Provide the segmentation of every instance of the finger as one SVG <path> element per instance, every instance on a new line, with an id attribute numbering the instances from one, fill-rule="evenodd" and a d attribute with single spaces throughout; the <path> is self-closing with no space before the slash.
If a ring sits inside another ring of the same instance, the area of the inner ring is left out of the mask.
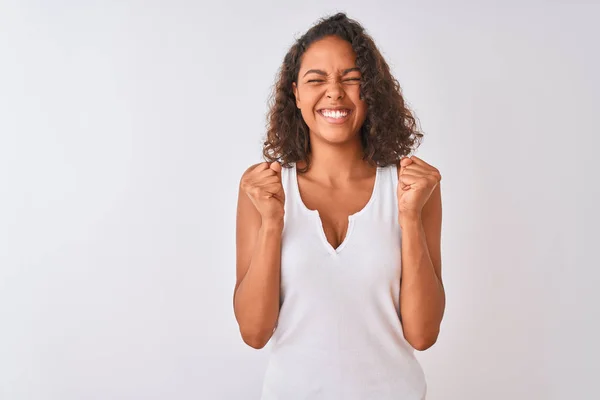
<path id="1" fill-rule="evenodd" d="M 418 157 L 414 155 L 409 158 L 416 164 L 419 165 L 426 167 L 433 168 L 433 166 L 432 166 L 423 160 Z"/>
<path id="2" fill-rule="evenodd" d="M 441 181 L 441 175 L 438 169 L 415 156 L 411 157 L 416 160 L 412 165 L 407 166 L 408 170 L 418 171 L 425 175 L 434 177 L 438 182 Z"/>
<path id="3" fill-rule="evenodd" d="M 273 161 L 275 162 L 270 163 L 269 168 L 276 172 L 280 172 L 281 170 L 281 164 L 277 161 Z"/>
<path id="4" fill-rule="evenodd" d="M 408 157 L 404 157 L 400 160 L 400 164 L 401 168 L 405 167 L 411 164 L 412 162 L 412 160 Z"/>
<path id="5" fill-rule="evenodd" d="M 404 185 L 411 185 L 419 181 L 423 177 L 406 173 L 405 173 L 400 176 L 400 182 Z"/>
<path id="6" fill-rule="evenodd" d="M 282 167 L 280 163 L 278 161 L 274 161 L 276 162 L 271 163 L 269 168 L 276 173 L 278 177 L 281 177 L 281 171 Z"/>
<path id="7" fill-rule="evenodd" d="M 414 164 L 409 165 L 403 169 L 403 173 L 411 173 L 417 175 L 421 174 L 422 175 L 428 175 L 432 174 L 432 171 L 428 168 L 424 166 L 416 164 L 412 163 Z"/>
<path id="8" fill-rule="evenodd" d="M 260 187 L 264 187 L 268 185 L 277 184 L 281 185 L 281 183 L 280 179 L 277 175 L 271 174 L 269 175 L 260 179 L 256 181 L 255 185 Z"/>
<path id="9" fill-rule="evenodd" d="M 412 164 L 412 160 L 409 160 L 411 159 L 407 157 L 403 157 L 400 161 L 400 169 L 399 173 L 401 176 L 404 172 L 407 166 L 411 165 Z"/>
<path id="10" fill-rule="evenodd" d="M 253 177 L 261 176 L 260 175 L 260 173 L 268 169 L 269 169 L 269 163 L 267 162 L 260 162 L 262 163 L 258 163 L 251 171 L 249 175 Z"/>
<path id="11" fill-rule="evenodd" d="M 284 193 L 281 185 L 279 184 L 273 184 L 265 186 L 264 185 L 263 189 L 269 196 L 275 198 L 280 201 L 284 202 Z"/>
<path id="12" fill-rule="evenodd" d="M 270 176 L 277 177 L 281 178 L 281 173 L 280 171 L 278 172 L 272 169 L 271 168 L 269 163 L 267 163 L 267 167 L 261 171 L 256 173 L 256 179 L 259 180 L 265 179 Z M 278 167 L 273 167 L 276 168 Z"/>
<path id="13" fill-rule="evenodd" d="M 255 171 L 261 171 L 269 168 L 269 162 L 264 161 L 264 162 L 259 163 L 255 168 Z"/>
<path id="14" fill-rule="evenodd" d="M 440 173 L 438 169 L 434 167 L 426 165 L 420 165 L 415 163 L 408 166 L 405 170 L 408 172 L 415 174 L 419 174 L 423 176 L 430 177 L 434 179 L 439 182 L 442 178 Z"/>

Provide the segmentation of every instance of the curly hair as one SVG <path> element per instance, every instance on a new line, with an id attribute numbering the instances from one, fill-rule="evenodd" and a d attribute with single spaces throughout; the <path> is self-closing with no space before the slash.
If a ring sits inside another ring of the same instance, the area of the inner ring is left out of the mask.
<path id="1" fill-rule="evenodd" d="M 269 100 L 269 110 L 267 114 L 267 131 L 262 150 L 263 158 L 269 162 L 279 161 L 285 167 L 290 167 L 291 162 L 304 161 L 307 166 L 299 172 L 305 172 L 309 169 L 311 151 L 309 129 L 296 105 L 292 86 L 292 82 L 298 83 L 298 76 L 303 55 L 312 43 L 328 36 L 337 36 L 350 43 L 356 55 L 356 65 L 360 70 L 362 77 L 360 89 L 361 98 L 365 100 L 367 107 L 367 116 L 360 130 L 360 137 L 363 150 L 363 159 L 380 166 L 385 166 L 396 162 L 419 146 L 423 135 L 417 126 L 416 119 L 405 103 L 399 83 L 392 75 L 389 67 L 371 37 L 357 21 L 348 18 L 345 13 L 338 13 L 332 16 L 322 18 L 293 44 L 285 57 Z"/>

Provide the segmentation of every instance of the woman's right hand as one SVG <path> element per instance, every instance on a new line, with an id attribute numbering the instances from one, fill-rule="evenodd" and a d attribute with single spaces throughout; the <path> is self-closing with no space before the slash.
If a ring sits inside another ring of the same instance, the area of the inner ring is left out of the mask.
<path id="1" fill-rule="evenodd" d="M 276 161 L 271 163 L 267 162 L 263 162 L 259 164 L 244 177 L 241 184 L 244 191 L 249 197 L 264 221 L 283 221 L 284 212 L 285 196 L 281 180 L 281 165 Z"/>

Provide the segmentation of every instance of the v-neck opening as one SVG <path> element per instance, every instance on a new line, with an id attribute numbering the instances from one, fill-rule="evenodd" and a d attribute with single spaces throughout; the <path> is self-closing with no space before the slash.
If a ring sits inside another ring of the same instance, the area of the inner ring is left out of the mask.
<path id="1" fill-rule="evenodd" d="M 366 212 L 375 200 L 377 196 L 381 172 L 381 167 L 377 166 L 375 179 L 370 197 L 366 204 L 358 211 L 347 216 L 348 224 L 343 240 L 336 249 L 327 239 L 321 216 L 318 210 L 312 210 L 307 207 L 302 199 L 300 192 L 297 171 L 297 164 L 293 163 L 292 173 L 293 171 L 292 181 L 295 191 L 296 199 L 302 209 L 316 219 L 318 229 L 320 238 L 330 254 L 337 255 L 346 247 L 354 228 L 355 218 Z"/>

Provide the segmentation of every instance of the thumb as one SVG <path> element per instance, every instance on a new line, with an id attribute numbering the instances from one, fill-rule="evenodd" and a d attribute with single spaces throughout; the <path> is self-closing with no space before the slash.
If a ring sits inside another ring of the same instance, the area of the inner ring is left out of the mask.
<path id="1" fill-rule="evenodd" d="M 281 177 L 281 168 L 282 168 L 280 163 L 276 161 L 272 163 L 271 163 L 269 167 L 272 170 L 277 173 L 278 176 Z"/>
<path id="2" fill-rule="evenodd" d="M 405 167 L 409 165 L 414 161 L 408 157 L 403 157 L 400 163 L 401 167 Z"/>
<path id="3" fill-rule="evenodd" d="M 285 193 L 283 189 L 281 177 L 281 171 L 282 167 L 280 163 L 276 161 L 269 165 L 269 168 L 274 171 L 277 175 L 279 179 L 279 189 L 278 193 L 274 194 L 274 197 L 281 201 L 283 203 L 285 203 Z"/>

